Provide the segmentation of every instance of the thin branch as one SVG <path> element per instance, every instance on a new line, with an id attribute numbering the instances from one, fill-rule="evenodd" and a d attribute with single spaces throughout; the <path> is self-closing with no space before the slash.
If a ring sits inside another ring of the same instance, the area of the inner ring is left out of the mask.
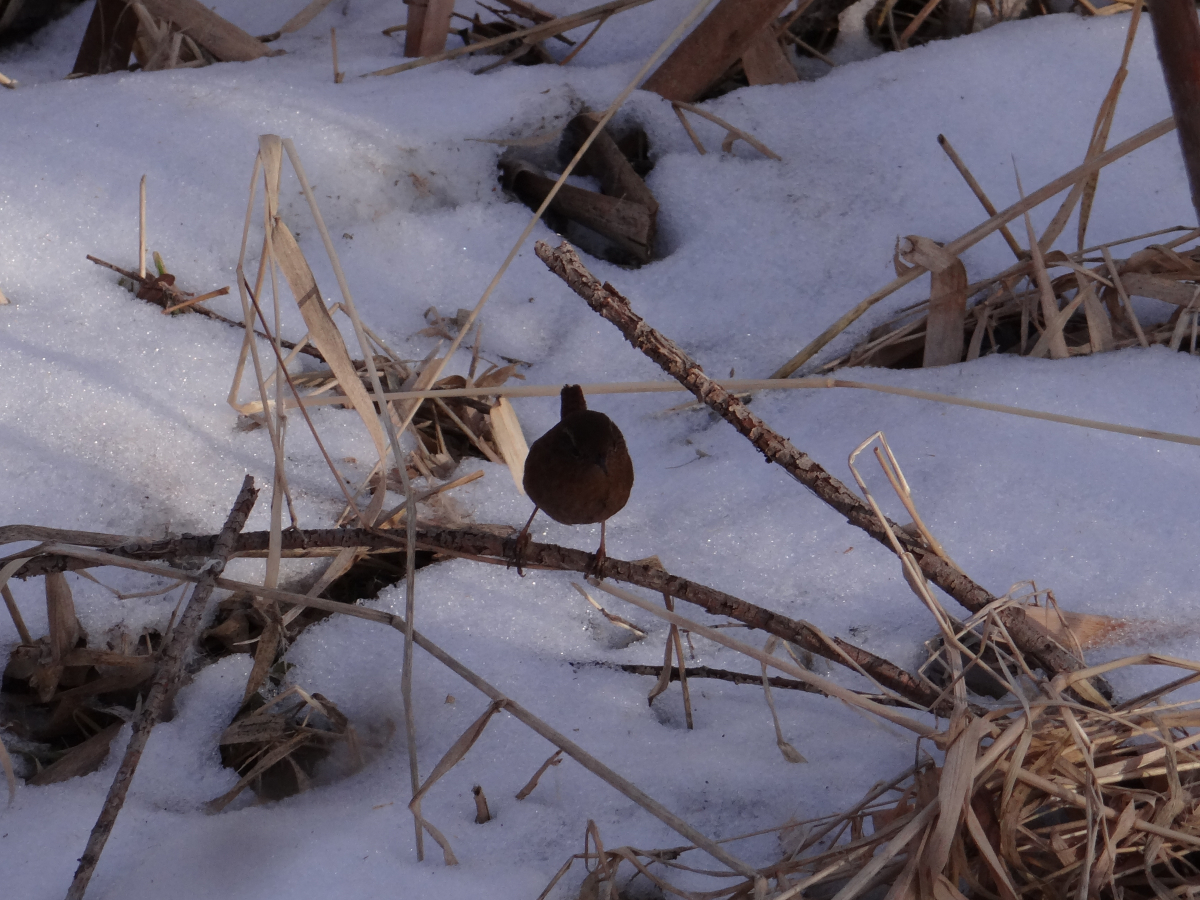
<path id="1" fill-rule="evenodd" d="M 206 562 L 198 574 L 199 580 L 167 646 L 163 649 L 145 705 L 134 721 L 132 734 L 124 756 L 66 895 L 67 900 L 81 900 L 123 804 L 151 731 L 171 702 L 181 683 L 186 658 L 197 637 L 207 602 L 233 549 L 236 538 L 244 526 L 258 494 L 251 476 L 247 475 L 237 498 Z"/>
<path id="2" fill-rule="evenodd" d="M 891 662 L 839 638 L 828 639 L 814 627 L 710 587 L 671 574 L 658 567 L 608 558 L 602 563 L 602 576 L 668 595 L 774 635 L 837 664 L 860 668 L 885 687 L 916 706 L 928 709 L 938 698 L 938 691 L 932 684 L 908 673 Z M 162 541 L 131 543 L 114 549 L 108 554 L 86 556 L 43 553 L 25 563 L 14 575 L 23 578 L 90 565 L 118 564 L 105 560 L 154 561 L 209 555 L 215 537 L 191 535 Z M 417 548 L 508 566 L 514 557 L 517 538 L 474 529 L 449 529 L 426 525 L 416 533 Z M 357 548 L 367 551 L 396 551 L 405 547 L 404 533 L 345 528 L 318 530 L 289 530 L 282 535 L 282 550 L 310 554 L 325 548 Z M 593 554 L 560 546 L 530 542 L 524 553 L 524 567 L 588 573 L 595 571 L 596 560 Z M 260 553 L 268 547 L 269 531 L 240 534 L 233 554 L 244 555 Z M 27 549 L 19 557 L 34 556 Z M 172 577 L 185 577 L 172 570 Z"/>
<path id="3" fill-rule="evenodd" d="M 867 504 L 831 474 L 751 412 L 741 400 L 709 379 L 698 364 L 665 336 L 649 326 L 631 307 L 629 301 L 608 284 L 602 284 L 586 269 L 573 249 L 565 242 L 556 250 L 539 241 L 534 252 L 600 315 L 613 323 L 633 346 L 651 358 L 745 436 L 770 462 L 775 462 L 850 522 L 890 549 L 889 533 Z M 974 613 L 998 599 L 918 539 L 901 532 L 905 551 L 913 554 L 925 576 Z M 1009 607 L 998 613 L 1020 648 L 1050 674 L 1080 670 L 1082 663 L 1015 607 Z"/>

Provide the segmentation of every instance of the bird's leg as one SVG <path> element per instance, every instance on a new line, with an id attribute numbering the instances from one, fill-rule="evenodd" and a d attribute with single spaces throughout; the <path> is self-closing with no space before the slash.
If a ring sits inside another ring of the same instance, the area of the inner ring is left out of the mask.
<path id="1" fill-rule="evenodd" d="M 605 541 L 606 520 L 601 522 L 601 539 L 599 547 L 595 555 L 595 560 L 592 567 L 591 572 L 599 581 L 603 579 L 602 569 L 603 565 L 606 560 Z"/>
<path id="2" fill-rule="evenodd" d="M 530 530 L 531 523 L 539 510 L 539 507 L 535 505 L 534 509 L 522 530 L 517 537 L 514 553 L 513 561 L 516 566 L 519 576 L 524 577 L 522 566 L 524 553 L 531 541 Z"/>

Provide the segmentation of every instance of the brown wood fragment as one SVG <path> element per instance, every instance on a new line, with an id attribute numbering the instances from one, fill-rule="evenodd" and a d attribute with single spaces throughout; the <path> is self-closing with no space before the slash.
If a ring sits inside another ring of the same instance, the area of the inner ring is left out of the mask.
<path id="1" fill-rule="evenodd" d="M 62 782 L 74 777 L 89 774 L 99 769 L 108 755 L 113 738 L 117 735 L 124 723 L 119 721 L 108 726 L 85 741 L 73 747 L 63 756 L 25 782 L 30 785 L 41 786 Z"/>
<path id="2" fill-rule="evenodd" d="M 1193 205 L 1200 217 L 1200 22 L 1193 0 L 1153 0 L 1149 9 L 1159 57 L 1170 99 L 1190 188 Z"/>
<path id="3" fill-rule="evenodd" d="M 123 0 L 97 0 L 89 21 L 72 70 L 73 75 L 87 75 L 102 74 L 127 69 L 137 32 L 138 20 L 130 4 Z"/>
<path id="4" fill-rule="evenodd" d="M 956 258 L 950 265 L 939 271 L 931 271 L 931 292 L 922 366 L 929 367 L 954 364 L 962 361 L 968 281 L 965 265 Z"/>
<path id="5" fill-rule="evenodd" d="M 1123 286 L 1130 296 L 1138 296 L 1156 299 L 1184 308 L 1193 304 L 1200 286 L 1154 275 L 1127 272 L 1120 275 Z"/>
<path id="6" fill-rule="evenodd" d="M 648 262 L 652 257 L 655 228 L 655 220 L 650 211 L 642 204 L 563 184 L 548 208 L 608 238 L 640 261 Z M 506 177 L 506 185 L 529 206 L 536 209 L 553 188 L 555 181 L 527 164 L 515 161 L 502 163 Z"/>
<path id="7" fill-rule="evenodd" d="M 165 19 L 220 61 L 247 61 L 275 54 L 262 42 L 214 12 L 198 0 L 140 0 L 150 14 L 159 19 Z"/>
<path id="8" fill-rule="evenodd" d="M 576 167 L 576 174 L 594 177 L 600 181 L 602 193 L 613 198 L 635 202 L 645 206 L 653 218 L 660 207 L 656 199 L 607 130 L 601 130 Z M 601 118 L 597 113 L 584 113 L 573 118 L 564 129 L 562 152 L 573 156 L 595 129 Z"/>
<path id="9" fill-rule="evenodd" d="M 449 33 L 450 19 L 454 4 L 453 0 L 405 0 L 408 10 L 408 19 L 405 34 L 405 57 L 422 57 L 439 53 L 445 50 L 446 41 Z"/>
<path id="10" fill-rule="evenodd" d="M 694 101 L 715 84 L 730 66 L 739 59 L 764 28 L 776 18 L 791 0 L 721 0 L 714 8 L 642 85 L 643 90 L 655 92 L 669 100 Z"/>
<path id="11" fill-rule="evenodd" d="M 741 58 L 743 70 L 750 85 L 786 84 L 799 82 L 799 76 L 779 42 L 772 25 L 768 25 L 757 34 L 743 52 Z"/>

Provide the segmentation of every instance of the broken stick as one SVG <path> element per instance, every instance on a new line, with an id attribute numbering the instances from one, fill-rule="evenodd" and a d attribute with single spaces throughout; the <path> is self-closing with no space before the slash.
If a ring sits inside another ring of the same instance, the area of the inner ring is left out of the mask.
<path id="1" fill-rule="evenodd" d="M 182 681 L 185 662 L 198 634 L 207 602 L 243 528 L 258 494 L 251 476 L 247 475 L 211 554 L 201 570 L 201 576 L 168 644 L 164 647 L 146 703 L 134 721 L 132 734 L 123 759 L 90 837 L 66 896 L 67 900 L 81 900 L 121 809 L 152 729 L 169 706 Z"/>
<path id="2" fill-rule="evenodd" d="M 572 248 L 564 242 L 557 250 L 540 241 L 534 246 L 538 257 L 598 313 L 615 325 L 632 345 L 652 359 L 746 437 L 770 462 L 775 462 L 850 522 L 890 549 L 890 534 L 866 503 L 812 459 L 750 411 L 740 399 L 710 380 L 699 365 L 664 335 L 647 325 L 632 309 L 630 303 L 609 284 L 601 284 L 584 266 Z M 998 599 L 923 542 L 891 523 L 891 530 L 897 533 L 904 550 L 912 554 L 926 577 L 972 612 L 978 612 Z M 1018 608 L 1009 606 L 998 613 L 1020 650 L 1035 660 L 1048 673 L 1073 672 L 1082 668 L 1082 663 Z M 1107 685 L 1099 685 L 1083 699 L 1103 705 L 1103 694 L 1112 695 Z"/>

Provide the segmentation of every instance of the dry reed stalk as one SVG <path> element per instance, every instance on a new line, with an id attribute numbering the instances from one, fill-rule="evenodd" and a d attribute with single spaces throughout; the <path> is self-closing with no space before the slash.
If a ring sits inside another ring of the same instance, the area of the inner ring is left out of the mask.
<path id="1" fill-rule="evenodd" d="M 650 357 L 746 437 L 769 460 L 776 463 L 849 521 L 886 546 L 891 542 L 887 531 L 879 524 L 871 509 L 826 470 L 768 426 L 738 399 L 711 381 L 696 362 L 634 312 L 627 299 L 608 284 L 600 285 L 565 241 L 556 251 L 540 241 L 535 248 L 540 258 L 598 313 L 614 324 L 634 347 Z M 913 555 L 925 576 L 971 611 L 978 612 L 997 598 L 919 540 L 904 534 L 901 540 L 905 551 Z M 1000 614 L 1022 651 L 1032 656 L 1048 673 L 1069 672 L 1080 668 L 1081 662 L 1017 610 L 1009 608 Z M 1092 691 L 1087 698 L 1092 702 L 1105 703 L 1100 692 Z"/>
<path id="2" fill-rule="evenodd" d="M 236 536 L 243 528 L 258 494 L 251 477 L 247 476 L 210 555 L 198 574 L 197 584 L 170 641 L 163 649 L 146 703 L 134 721 L 132 734 L 124 756 L 66 895 L 67 900 L 81 900 L 120 811 L 152 729 L 169 705 L 181 682 L 185 660 L 195 641 L 207 602 L 233 549 Z"/>
<path id="3" fill-rule="evenodd" d="M 139 191 L 139 267 L 138 271 L 140 278 L 145 279 L 146 271 L 146 175 L 143 175 L 140 180 Z"/>
<path id="4" fill-rule="evenodd" d="M 1034 230 L 1028 209 L 1024 214 L 1030 248 L 1031 260 L 1039 291 L 1043 317 L 1046 324 L 1045 337 L 1051 357 L 1055 359 L 1065 359 L 1069 356 L 1064 338 L 1061 332 L 1061 325 L 1056 329 L 1059 308 L 1046 269 L 1041 244 Z M 1019 195 L 1024 199 L 1024 193 L 1019 174 L 1015 172 Z"/>
<path id="5" fill-rule="evenodd" d="M 502 457 L 509 469 L 515 485 L 519 493 L 524 497 L 523 476 L 525 460 L 528 454 L 528 446 L 514 408 L 502 394 L 489 414 L 491 422 L 493 436 Z"/>
<path id="6" fill-rule="evenodd" d="M 227 286 L 202 294 L 171 306 L 164 307 L 163 314 L 173 314 L 189 308 L 197 304 L 220 296 L 224 296 L 230 293 L 230 288 Z"/>
<path id="7" fill-rule="evenodd" d="M 332 473 L 348 504 L 364 527 L 370 526 L 364 515 L 358 508 L 348 486 L 348 481 L 341 474 L 325 447 L 315 426 L 304 407 L 298 390 L 287 368 L 287 361 L 281 355 L 277 341 L 268 339 L 276 356 L 276 373 L 282 373 L 301 411 L 307 425 L 327 465 Z M 252 301 L 254 309 L 268 336 L 270 332 L 265 316 L 257 300 L 243 280 L 243 288 Z"/>
<path id="8" fill-rule="evenodd" d="M 1148 143 L 1171 132 L 1175 126 L 1173 118 L 1168 118 L 1148 128 L 1046 184 L 1021 201 L 1007 208 L 946 245 L 944 249 L 953 255 L 957 256 L 1018 216 L 1048 200 L 1066 188 Z M 918 268 L 899 277 L 870 295 L 841 317 L 808 345 L 772 374 L 772 378 L 787 378 L 874 305 L 920 276 L 924 270 Z"/>
<path id="9" fill-rule="evenodd" d="M 611 16 L 611 12 L 597 20 L 595 26 L 588 33 L 558 64 L 563 67 L 568 64 L 590 41 Z M 561 39 L 561 35 L 557 36 Z"/>
<path id="10" fill-rule="evenodd" d="M 1136 0 L 1129 25 L 1120 63 L 1116 74 L 1098 114 L 1089 153 L 1101 151 L 1106 143 L 1115 113 L 1117 98 L 1127 75 L 1129 58 L 1138 26 L 1143 5 L 1142 0 Z M 1084 246 L 1087 228 L 1099 176 L 1098 171 L 1084 182 L 1077 233 L 1077 245 L 1081 250 Z"/>
<path id="11" fill-rule="evenodd" d="M 2 596 L 21 643 L 27 645 L 32 645 L 34 640 L 24 621 L 14 597 L 6 583 L 8 574 L 5 570 L 11 567 L 13 571 L 19 567 L 11 563 L 0 570 L 0 596 Z"/>
<path id="12" fill-rule="evenodd" d="M 976 400 L 897 386 L 824 377 L 808 377 L 801 379 L 775 379 L 751 380 L 713 379 L 712 383 L 731 393 L 770 390 L 848 388 L 878 392 L 1053 422 L 1091 429 L 1126 434 L 1149 439 L 1200 446 L 1200 438 L 1152 429 L 1145 429 Z M 472 388 L 384 393 L 387 400 L 496 396 L 507 397 L 557 397 L 562 387 L 555 385 L 521 385 L 489 388 Z M 586 394 L 607 394 L 677 392 L 690 390 L 676 382 L 618 382 L 586 384 L 582 386 Z M 339 403 L 338 398 L 306 398 L 301 405 L 315 406 Z"/>
<path id="13" fill-rule="evenodd" d="M 437 495 L 472 482 L 484 476 L 484 470 L 478 471 L 443 484 L 417 495 L 415 499 L 418 503 Z M 391 528 L 393 519 L 406 509 L 407 500 L 396 507 L 382 514 L 374 527 L 379 528 Z"/>
<path id="14" fill-rule="evenodd" d="M 18 82 L 0 73 L 0 86 L 10 89 L 14 89 L 18 86 Z"/>
<path id="15" fill-rule="evenodd" d="M 700 155 L 706 155 L 707 151 L 679 106 L 672 104 L 672 109 Z"/>
<path id="16" fill-rule="evenodd" d="M 782 161 L 782 157 L 775 153 L 747 132 L 708 112 L 691 103 L 679 100 L 672 100 L 670 104 L 682 121 L 681 111 L 686 110 L 707 120 L 725 129 L 727 136 L 721 147 L 726 152 L 731 152 L 732 144 L 734 139 L 741 139 L 765 156 L 776 161 Z M 692 130 L 685 123 L 685 128 L 703 154 L 703 150 Z"/>
<path id="17" fill-rule="evenodd" d="M 486 50 L 516 40 L 527 40 L 532 43 L 644 4 L 651 0 L 613 0 L 607 3 L 569 15 L 555 18 L 546 23 L 514 31 L 492 38 L 488 38 L 451 50 L 415 59 L 405 63 L 368 73 L 361 77 L 390 75 L 433 63 Z"/>
<path id="18" fill-rule="evenodd" d="M 1122 282 L 1115 263 L 1107 247 L 1101 249 L 1106 265 L 1115 288 L 1119 296 L 1126 314 L 1140 344 L 1144 348 L 1149 346 L 1148 342 Z"/>
<path id="19" fill-rule="evenodd" d="M 522 800 L 528 797 L 537 786 L 541 777 L 550 767 L 560 765 L 563 751 L 558 748 L 538 769 L 521 790 L 515 795 L 515 799 Z"/>
<path id="20" fill-rule="evenodd" d="M 332 0 L 312 0 L 286 22 L 278 31 L 257 37 L 261 42 L 266 43 L 276 40 L 284 34 L 292 33 L 299 30 L 307 25 L 321 12 L 327 7 Z"/>
<path id="21" fill-rule="evenodd" d="M 343 306 L 350 318 L 369 373 L 373 390 L 387 434 L 390 447 L 402 480 L 407 504 L 407 539 L 405 592 L 407 630 L 401 680 L 410 770 L 410 783 L 413 793 L 416 847 L 419 860 L 424 858 L 424 845 L 418 797 L 419 777 L 415 716 L 411 695 L 412 671 L 412 625 L 415 613 L 415 552 L 416 504 L 413 490 L 400 448 L 398 431 L 389 412 L 372 352 L 340 262 L 291 138 L 282 142 L 307 201 L 333 268 L 342 296 Z M 369 517 L 373 521 L 382 505 L 386 489 L 386 477 L 382 477 Z M 386 450 L 380 450 L 380 463 L 386 475 Z M 324 307 L 318 298 L 317 306 L 324 312 Z M 372 418 L 378 428 L 378 419 Z"/>
<path id="22" fill-rule="evenodd" d="M 944 135 L 939 134 L 937 139 L 939 144 L 990 217 L 997 215 L 997 210 L 983 189 L 959 155 Z M 998 230 L 1019 262 L 1025 258 L 1025 253 L 1005 224 L 1001 225 Z"/>

